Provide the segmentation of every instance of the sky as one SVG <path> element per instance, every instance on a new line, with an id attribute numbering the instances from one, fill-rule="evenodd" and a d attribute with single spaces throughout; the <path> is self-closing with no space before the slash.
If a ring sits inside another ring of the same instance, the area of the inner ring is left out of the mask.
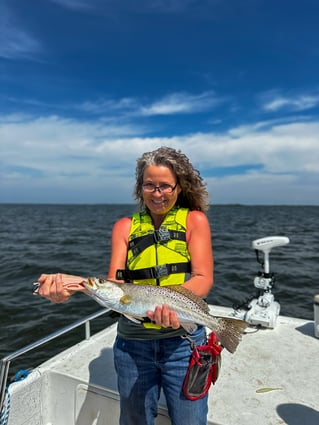
<path id="1" fill-rule="evenodd" d="M 0 0 L 0 203 L 132 203 L 136 161 L 143 153 L 165 145 L 180 150 L 187 155 L 206 181 L 211 204 L 319 205 L 319 2 L 314 0 Z"/>

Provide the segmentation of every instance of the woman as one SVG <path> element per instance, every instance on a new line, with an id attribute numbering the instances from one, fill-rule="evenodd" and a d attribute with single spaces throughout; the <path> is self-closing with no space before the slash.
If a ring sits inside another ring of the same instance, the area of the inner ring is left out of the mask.
<path id="1" fill-rule="evenodd" d="M 154 151 L 145 153 L 137 162 L 136 174 L 135 197 L 139 201 L 140 211 L 131 218 L 125 217 L 114 224 L 112 235 L 112 251 L 108 275 L 108 279 L 120 281 L 129 281 L 135 284 L 170 285 L 181 284 L 200 297 L 206 297 L 213 285 L 213 259 L 210 228 L 205 212 L 208 207 L 207 199 L 208 194 L 199 172 L 195 170 L 187 157 L 180 152 L 168 147 L 162 147 Z M 177 315 L 166 305 L 158 305 L 155 310 L 148 312 L 148 320 L 141 324 L 134 323 L 123 316 L 119 319 L 118 332 L 114 346 L 114 360 L 117 373 L 121 407 L 120 425 L 146 425 L 153 424 L 156 415 L 159 396 L 162 388 L 166 398 L 169 415 L 173 425 L 205 425 L 207 418 L 207 397 L 194 401 L 187 400 L 182 393 L 182 386 L 189 362 L 191 348 L 187 339 L 181 338 L 186 332 L 180 325 Z M 78 276 L 59 275 L 42 275 L 39 280 L 41 286 L 39 293 L 55 302 L 67 301 L 71 293 L 63 289 L 63 284 L 82 281 Z M 199 345 L 206 342 L 205 328 L 199 327 L 190 337 Z"/>

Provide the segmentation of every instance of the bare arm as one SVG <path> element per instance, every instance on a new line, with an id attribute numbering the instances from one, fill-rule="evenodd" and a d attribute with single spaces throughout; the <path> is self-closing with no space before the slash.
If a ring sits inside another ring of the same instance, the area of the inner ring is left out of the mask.
<path id="1" fill-rule="evenodd" d="M 213 273 L 214 269 L 213 262 L 212 239 L 209 223 L 207 217 L 204 213 L 197 211 L 191 211 L 188 216 L 187 221 L 187 232 L 186 236 L 188 248 L 191 258 L 191 278 L 182 285 L 201 297 L 206 297 L 208 294 L 213 284 Z"/>
<path id="2" fill-rule="evenodd" d="M 112 231 L 111 248 L 111 256 L 108 274 L 108 279 L 112 280 L 116 280 L 116 271 L 119 269 L 124 269 L 126 265 L 126 261 L 128 248 L 128 238 L 130 230 L 131 222 L 131 218 L 126 217 L 119 220 L 115 223 Z"/>

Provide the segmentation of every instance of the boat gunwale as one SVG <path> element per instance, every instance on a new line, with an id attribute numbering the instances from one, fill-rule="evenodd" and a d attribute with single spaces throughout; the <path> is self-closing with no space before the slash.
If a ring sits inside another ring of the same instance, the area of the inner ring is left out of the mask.
<path id="1" fill-rule="evenodd" d="M 11 361 L 17 358 L 26 353 L 34 350 L 44 345 L 49 342 L 62 336 L 81 326 L 85 325 L 85 336 L 84 340 L 87 340 L 91 338 L 91 330 L 90 325 L 91 321 L 100 317 L 106 314 L 111 314 L 112 310 L 108 308 L 104 308 L 97 311 L 66 326 L 61 328 L 56 331 L 25 346 L 9 354 L 1 359 L 0 378 L 0 413 L 2 410 L 5 398 L 7 386 L 8 386 L 8 378 Z M 60 351 L 63 352 L 64 348 Z"/>

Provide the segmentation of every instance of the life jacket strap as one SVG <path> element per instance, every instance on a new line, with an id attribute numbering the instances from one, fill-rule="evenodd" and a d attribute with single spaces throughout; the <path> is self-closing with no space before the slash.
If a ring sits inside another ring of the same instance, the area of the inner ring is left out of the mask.
<path id="1" fill-rule="evenodd" d="M 152 233 L 148 235 L 135 238 L 129 241 L 129 248 L 132 252 L 134 256 L 136 256 L 150 246 L 156 243 L 162 243 L 167 241 L 172 240 L 186 241 L 186 233 L 178 231 L 165 229 L 166 228 L 161 228 L 158 230 L 156 230 Z"/>
<path id="2" fill-rule="evenodd" d="M 116 280 L 123 280 L 127 282 L 135 280 L 150 279 L 159 279 L 165 276 L 176 273 L 191 273 L 191 262 L 186 262 L 184 263 L 178 263 L 159 265 L 153 267 L 141 269 L 134 270 L 124 269 L 118 269 L 116 273 Z"/>

